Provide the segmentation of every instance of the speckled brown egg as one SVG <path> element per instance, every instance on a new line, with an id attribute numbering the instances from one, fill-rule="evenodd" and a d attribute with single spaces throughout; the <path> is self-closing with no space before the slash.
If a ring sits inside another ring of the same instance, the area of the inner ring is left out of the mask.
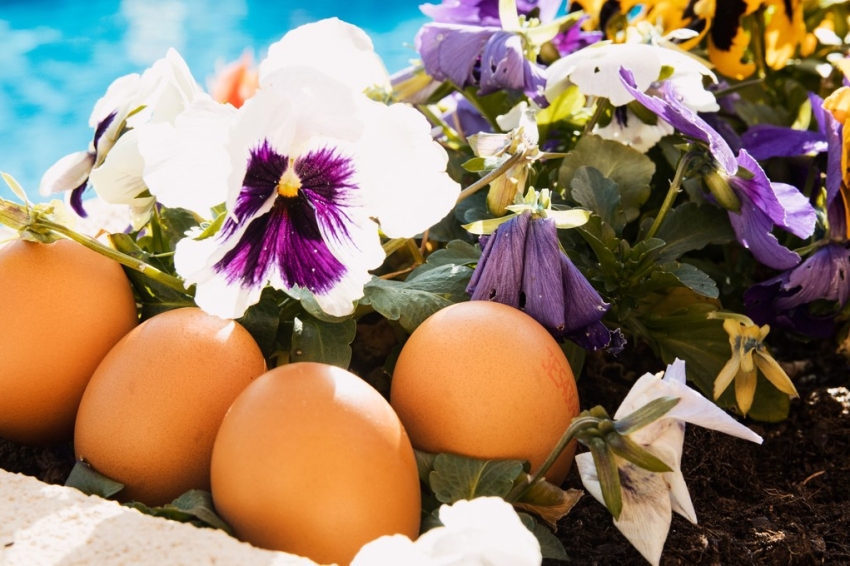
<path id="1" fill-rule="evenodd" d="M 113 346 L 138 323 L 135 299 L 129 282 L 119 264 L 68 239 L 48 244 L 17 240 L 0 249 L 0 437 L 26 444 L 52 444 L 71 440 L 78 405 L 88 382 L 100 362 Z"/>
<path id="2" fill-rule="evenodd" d="M 233 528 L 238 537 L 257 546 L 303 555 L 319 563 L 347 565 L 364 544 L 383 535 L 402 534 L 415 539 L 419 530 L 421 506 L 419 481 L 413 450 L 401 422 L 385 399 L 362 379 L 338 367 L 306 362 L 277 367 L 257 379 L 237 398 L 221 425 L 214 449 L 211 474 L 213 499 L 218 512 Z"/>
<path id="3" fill-rule="evenodd" d="M 495 302 L 471 301 L 450 306 L 435 313 L 416 329 L 402 348 L 393 373 L 390 400 L 409 434 L 414 448 L 431 453 L 452 453 L 483 459 L 529 459 L 533 472 L 543 463 L 579 411 L 579 400 L 572 370 L 560 347 L 543 326 L 518 309 Z M 573 444 L 567 448 L 546 475 L 550 483 L 561 484 L 570 466 L 575 448 Z"/>
<path id="4" fill-rule="evenodd" d="M 167 311 L 145 321 L 116 344 L 95 371 L 80 404 L 74 437 L 75 453 L 99 472 L 126 485 L 119 497 L 125 500 L 136 500 L 151 505 L 164 505 L 190 489 L 209 490 L 210 459 L 217 429 L 232 402 L 251 381 L 265 371 L 265 361 L 257 344 L 245 328 L 234 321 L 218 318 L 193 307 Z"/>

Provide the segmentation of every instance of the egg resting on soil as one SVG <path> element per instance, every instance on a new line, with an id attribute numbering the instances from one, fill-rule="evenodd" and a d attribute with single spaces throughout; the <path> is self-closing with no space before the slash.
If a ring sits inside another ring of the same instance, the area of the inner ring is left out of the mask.
<path id="1" fill-rule="evenodd" d="M 0 249 L 0 437 L 24 444 L 51 444 L 69 441 L 72 437 L 77 409 L 87 383 L 102 359 L 118 341 L 138 324 L 136 304 L 131 286 L 121 266 L 116 262 L 69 240 L 61 240 L 48 244 L 17 240 Z"/>
<path id="2" fill-rule="evenodd" d="M 232 526 L 238 537 L 257 546 L 302 555 L 320 563 L 348 564 L 363 545 L 383 535 L 401 534 L 416 539 L 420 524 L 421 500 L 419 480 L 414 454 L 402 424 L 385 399 L 365 381 L 343 369 L 319 363 L 303 362 L 277 367 L 257 379 L 237 398 L 221 425 L 213 454 L 211 475 L 213 500 L 222 518 Z"/>
<path id="3" fill-rule="evenodd" d="M 117 496 L 124 500 L 136 500 L 152 506 L 168 503 L 190 489 L 209 490 L 210 461 L 216 432 L 231 403 L 248 384 L 265 370 L 265 361 L 258 346 L 247 330 L 236 322 L 219 318 L 193 307 L 167 311 L 148 319 L 127 335 L 111 350 L 97 369 L 83 396 L 77 418 L 74 442 L 76 456 L 86 461 L 97 471 L 126 486 Z"/>
<path id="4" fill-rule="evenodd" d="M 530 461 L 532 473 L 544 462 L 579 411 L 579 399 L 572 370 L 560 347 L 544 327 L 520 310 L 496 302 L 470 301 L 449 306 L 437 312 L 422 323 L 403 346 L 392 376 L 390 401 L 405 426 L 416 449 L 431 453 L 451 453 L 482 459 L 521 459 Z M 572 463 L 575 447 L 572 442 L 546 474 L 548 481 L 557 485 L 562 483 Z"/>

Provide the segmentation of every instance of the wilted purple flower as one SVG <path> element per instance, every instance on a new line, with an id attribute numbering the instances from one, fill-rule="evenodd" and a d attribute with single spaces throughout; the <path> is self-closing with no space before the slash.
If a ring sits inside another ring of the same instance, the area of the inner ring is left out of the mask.
<path id="1" fill-rule="evenodd" d="M 543 94 L 546 82 L 545 69 L 525 57 L 521 35 L 498 27 L 485 27 L 455 24 L 433 23 L 422 26 L 415 39 L 415 46 L 421 57 L 426 72 L 436 80 L 448 80 L 459 87 L 478 86 L 480 95 L 485 95 L 503 89 L 520 90 L 542 106 L 547 106 L 548 102 Z"/>
<path id="2" fill-rule="evenodd" d="M 443 0 L 441 4 L 424 4 L 419 7 L 421 11 L 438 23 L 447 23 L 486 26 L 500 26 L 499 0 Z M 543 22 L 548 22 L 552 20 L 562 4 L 562 0 L 517 0 L 516 4 L 518 13 L 528 16 L 533 15 Z"/>
<path id="3" fill-rule="evenodd" d="M 467 289 L 473 300 L 491 300 L 512 306 L 529 314 L 545 327 L 557 338 L 568 338 L 586 349 L 595 350 L 607 347 L 612 343 L 612 334 L 601 321 L 609 306 L 559 247 L 556 225 L 554 219 L 533 216 L 531 212 L 524 212 L 501 225 L 486 242 L 483 252 Z"/>

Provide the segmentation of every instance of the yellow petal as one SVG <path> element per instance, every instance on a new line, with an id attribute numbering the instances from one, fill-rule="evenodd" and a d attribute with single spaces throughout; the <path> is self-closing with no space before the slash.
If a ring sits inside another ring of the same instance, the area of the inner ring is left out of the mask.
<path id="1" fill-rule="evenodd" d="M 736 400 L 741 411 L 744 416 L 748 413 L 752 405 L 755 393 L 757 381 L 757 372 L 754 370 L 750 372 L 740 371 L 735 378 L 735 386 Z"/>
<path id="2" fill-rule="evenodd" d="M 720 396 L 727 388 L 735 377 L 739 370 L 741 359 L 739 350 L 733 350 L 732 357 L 724 366 L 719 373 L 715 381 L 714 388 L 714 400 L 718 399 Z"/>
<path id="3" fill-rule="evenodd" d="M 755 367 L 753 357 L 753 351 L 754 350 L 750 349 L 743 352 L 741 356 L 740 371 L 749 373 L 754 371 Z"/>
<path id="4" fill-rule="evenodd" d="M 740 24 L 740 20 L 736 22 L 720 18 L 712 21 L 712 27 L 725 26 L 724 34 L 736 33 L 727 48 L 716 45 L 713 37 L 716 33 L 714 28 L 709 37 L 709 43 L 708 52 L 710 61 L 715 64 L 718 71 L 722 74 L 733 79 L 742 80 L 753 74 L 756 68 L 755 64 L 751 62 L 744 63 L 742 61 L 750 42 L 750 35 Z M 732 29 L 733 25 L 738 27 Z"/>
<path id="5" fill-rule="evenodd" d="M 765 60 L 772 69 L 781 69 L 794 54 L 796 49 L 804 40 L 806 36 L 806 28 L 803 19 L 802 1 L 798 0 L 769 0 L 765 3 L 771 8 L 772 14 L 765 31 Z"/>
<path id="6" fill-rule="evenodd" d="M 755 363 L 764 375 L 776 388 L 792 397 L 800 397 L 793 383 L 785 372 L 770 354 L 762 351 L 757 351 L 755 358 Z"/>

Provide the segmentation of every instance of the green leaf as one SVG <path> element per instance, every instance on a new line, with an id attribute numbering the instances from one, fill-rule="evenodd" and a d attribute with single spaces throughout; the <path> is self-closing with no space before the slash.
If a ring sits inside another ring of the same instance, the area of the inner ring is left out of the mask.
<path id="1" fill-rule="evenodd" d="M 337 317 L 324 312 L 312 293 L 307 289 L 301 288 L 296 286 L 285 290 L 285 294 L 299 301 L 306 312 L 315 318 L 322 321 L 335 323 L 342 322 L 351 318 L 351 315 L 341 317 Z"/>
<path id="2" fill-rule="evenodd" d="M 659 260 L 664 261 L 676 260 L 687 252 L 698 250 L 709 244 L 723 244 L 732 242 L 735 238 L 726 212 L 714 206 L 704 205 L 689 202 L 681 205 L 671 210 L 665 218 L 656 236 L 666 243 Z"/>
<path id="3" fill-rule="evenodd" d="M 569 229 L 581 226 L 587 223 L 590 217 L 590 212 L 586 210 L 576 208 L 568 210 L 550 210 L 546 212 L 546 217 L 554 220 L 557 228 L 562 229 Z"/>
<path id="4" fill-rule="evenodd" d="M 191 490 L 176 498 L 172 503 L 157 507 L 150 507 L 140 502 L 133 501 L 123 505 L 133 508 L 145 514 L 191 524 L 200 527 L 210 527 L 222 530 L 233 536 L 233 529 L 219 517 L 215 512 L 211 493 L 201 490 Z"/>
<path id="5" fill-rule="evenodd" d="M 478 157 L 472 158 L 461 165 L 467 171 L 475 173 L 488 172 L 496 169 L 510 156 L 506 155 L 499 156 L 494 156 Z"/>
<path id="6" fill-rule="evenodd" d="M 605 436 L 606 442 L 614 454 L 648 471 L 658 473 L 670 472 L 673 470 L 667 464 L 635 442 L 627 436 L 612 432 Z"/>
<path id="7" fill-rule="evenodd" d="M 652 273 L 647 281 L 638 287 L 638 293 L 643 294 L 669 287 L 684 286 L 703 296 L 714 299 L 719 296 L 719 290 L 714 280 L 708 275 L 692 265 L 678 262 L 670 262 L 659 266 Z"/>
<path id="8" fill-rule="evenodd" d="M 536 521 L 534 517 L 526 513 L 520 512 L 517 513 L 525 527 L 534 534 L 540 546 L 542 558 L 566 561 L 570 561 L 562 542 L 549 529 Z"/>
<path id="9" fill-rule="evenodd" d="M 523 471 L 523 462 L 519 460 L 504 460 L 494 461 L 482 460 L 451 454 L 438 454 L 433 461 L 434 470 L 429 474 L 429 484 L 433 492 L 441 502 L 450 504 L 462 499 L 470 499 L 483 496 L 495 496 L 504 498 L 508 494 L 516 479 Z"/>
<path id="10" fill-rule="evenodd" d="M 468 300 L 469 295 L 465 292 L 472 275 L 473 270 L 465 265 L 456 265 L 452 264 L 436 265 L 427 263 L 419 266 L 410 273 L 404 283 L 406 288 L 433 293 L 454 303 Z"/>
<path id="11" fill-rule="evenodd" d="M 618 519 L 622 511 L 622 493 L 618 467 L 613 452 L 601 437 L 592 437 L 588 444 L 596 468 L 605 505 L 614 518 Z"/>
<path id="12" fill-rule="evenodd" d="M 96 471 L 88 464 L 81 460 L 77 460 L 70 474 L 65 483 L 65 487 L 72 487 L 77 489 L 87 495 L 96 495 L 104 498 L 108 498 L 124 489 L 124 485 L 103 475 Z"/>
<path id="13" fill-rule="evenodd" d="M 564 159 L 559 170 L 559 184 L 567 189 L 568 195 L 572 180 L 579 169 L 586 166 L 595 168 L 606 178 L 614 182 L 621 196 L 620 203 L 625 214 L 627 223 L 639 217 L 641 207 L 650 196 L 650 182 L 655 171 L 655 165 L 649 157 L 616 141 L 604 140 L 596 135 L 586 135 L 581 137 L 575 148 Z"/>
<path id="14" fill-rule="evenodd" d="M 519 500 L 514 503 L 515 507 L 532 513 L 541 519 L 552 529 L 556 531 L 558 521 L 568 514 L 584 493 L 575 489 L 563 490 L 541 478 L 528 488 Z"/>
<path id="15" fill-rule="evenodd" d="M 489 235 L 496 231 L 498 227 L 514 218 L 517 214 L 509 214 L 501 217 L 478 220 L 469 224 L 463 225 L 463 228 L 472 234 L 479 235 Z"/>
<path id="16" fill-rule="evenodd" d="M 356 334 L 356 323 L 352 318 L 338 323 L 325 322 L 305 315 L 294 319 L 291 341 L 290 362 L 320 362 L 347 369 L 350 363 L 352 351 L 350 345 Z"/>
<path id="17" fill-rule="evenodd" d="M 175 249 L 177 242 L 186 237 L 186 232 L 199 226 L 198 218 L 191 211 L 181 208 L 161 208 L 161 223 L 168 241 L 171 250 Z"/>
<path id="18" fill-rule="evenodd" d="M 414 453 L 420 480 L 423 484 L 428 484 L 429 475 L 434 468 L 434 461 L 437 455 L 413 449 Z"/>
<path id="19" fill-rule="evenodd" d="M 200 235 L 195 238 L 198 241 L 206 239 L 216 234 L 220 229 L 222 227 L 227 216 L 227 211 L 223 210 L 216 215 L 213 221 L 206 225 L 203 229 Z"/>
<path id="20" fill-rule="evenodd" d="M 790 409 L 790 399 L 788 395 L 780 391 L 772 384 L 759 372 L 757 382 L 755 396 L 752 405 L 746 417 L 759 421 L 775 423 L 785 420 L 788 416 Z M 734 385 L 731 385 L 728 390 L 734 392 Z"/>
<path id="21" fill-rule="evenodd" d="M 571 196 L 573 200 L 596 214 L 618 234 L 626 223 L 626 216 L 621 204 L 621 197 L 616 184 L 612 181 L 604 177 L 600 171 L 592 167 L 581 167 L 576 170 L 569 185 L 572 189 Z"/>
<path id="22" fill-rule="evenodd" d="M 280 322 L 280 313 L 276 301 L 271 297 L 272 293 L 264 291 L 259 302 L 249 307 L 241 318 L 237 320 L 252 336 L 259 346 L 264 357 L 268 358 L 276 349 L 276 339 Z"/>
<path id="23" fill-rule="evenodd" d="M 408 282 L 392 281 L 375 278 L 364 286 L 365 295 L 361 302 L 372 306 L 374 310 L 391 320 L 397 320 L 408 333 L 412 333 L 424 320 L 439 310 L 457 302 L 445 297 L 456 295 L 454 290 L 445 291 L 450 287 L 455 290 L 459 288 L 458 281 L 469 280 L 472 270 L 462 266 L 446 265 L 427 270 L 430 275 Z M 448 276 L 451 280 L 443 280 L 443 276 Z"/>
<path id="24" fill-rule="evenodd" d="M 481 256 L 481 250 L 480 246 L 468 243 L 461 240 L 452 240 L 442 249 L 436 250 L 427 257 L 426 262 L 431 265 L 435 266 L 450 265 L 472 265 L 477 264 Z"/>
<path id="25" fill-rule="evenodd" d="M 680 399 L 673 397 L 662 397 L 653 400 L 614 423 L 614 428 L 619 434 L 628 435 L 648 425 L 662 417 L 666 414 L 679 403 Z"/>
<path id="26" fill-rule="evenodd" d="M 583 111 L 586 102 L 586 98 L 575 85 L 570 85 L 565 91 L 558 95 L 554 101 L 546 108 L 538 112 L 536 116 L 540 139 L 547 139 L 550 125 L 562 121 L 570 122 L 575 120 L 576 116 Z"/>

